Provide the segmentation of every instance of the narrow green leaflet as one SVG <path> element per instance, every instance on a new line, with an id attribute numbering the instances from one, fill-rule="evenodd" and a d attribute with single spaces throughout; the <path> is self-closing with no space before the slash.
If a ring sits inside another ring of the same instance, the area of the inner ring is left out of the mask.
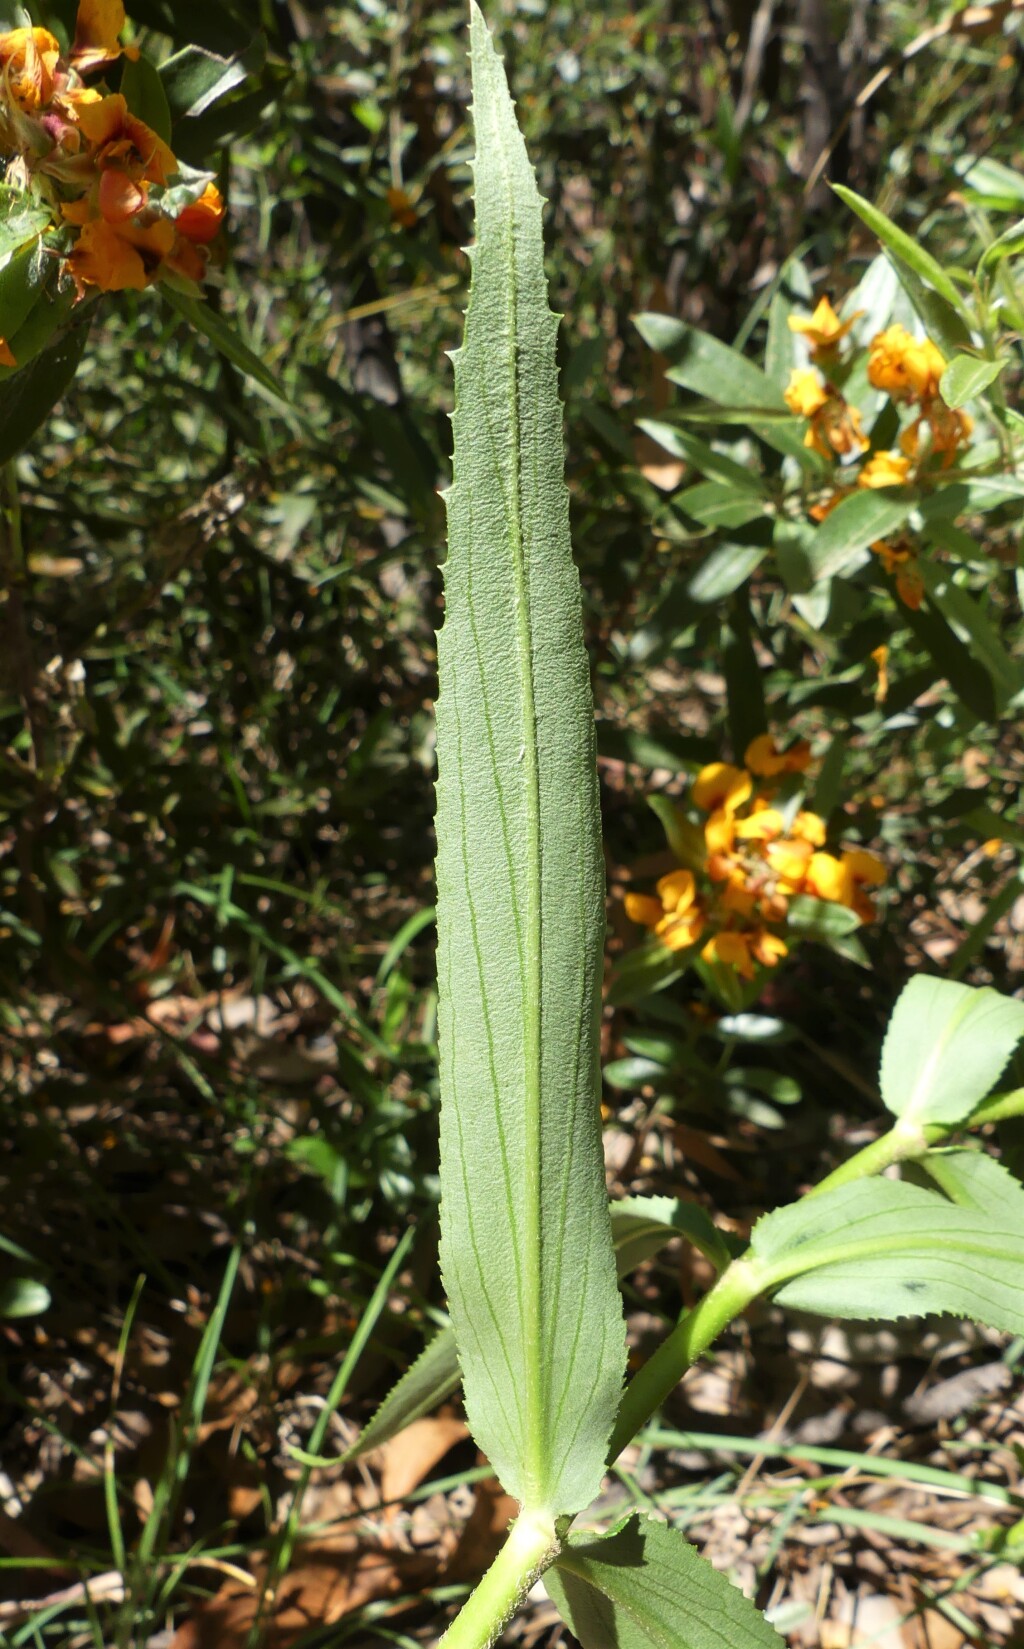
<path id="1" fill-rule="evenodd" d="M 437 831 L 439 1031 L 441 1093 L 442 1268 L 461 1357 L 470 1427 L 508 1490 L 534 1512 L 567 1513 L 581 1508 L 597 1493 L 624 1372 L 625 1340 L 605 1189 L 598 1106 L 600 981 L 604 925 L 604 886 L 589 670 L 583 644 L 579 582 L 571 553 L 555 358 L 556 318 L 547 306 L 540 201 L 501 65 L 476 4 L 470 16 L 474 102 L 476 242 L 463 348 L 455 353 L 454 480 L 448 495 L 449 552 L 445 567 L 446 619 L 439 636 Z"/>
<path id="2" fill-rule="evenodd" d="M 563 1618 L 584 1649 L 728 1649 L 778 1649 L 783 1641 L 751 1602 L 706 1560 L 671 1526 L 637 1514 L 605 1537 L 586 1534 L 571 1538 L 556 1563 L 544 1576 L 544 1585 Z"/>
<path id="3" fill-rule="evenodd" d="M 959 408 L 978 395 L 995 380 L 1009 363 L 1008 356 L 996 361 L 964 354 L 957 354 L 950 360 L 940 380 L 940 391 L 943 399 L 949 408 Z"/>
<path id="4" fill-rule="evenodd" d="M 666 355 L 671 363 L 667 375 L 674 382 L 720 405 L 756 408 L 787 416 L 788 410 L 781 389 L 755 364 L 724 343 L 698 328 L 669 316 L 648 312 L 635 316 L 635 324 L 649 346 Z"/>
<path id="5" fill-rule="evenodd" d="M 693 600 L 702 604 L 711 604 L 721 600 L 741 586 L 760 564 L 768 552 L 766 548 L 735 544 L 725 544 L 712 551 L 692 575 L 687 586 L 688 593 Z"/>
<path id="6" fill-rule="evenodd" d="M 215 311 L 207 301 L 177 290 L 165 283 L 162 288 L 164 298 L 193 328 L 204 334 L 221 354 L 244 373 L 252 378 L 279 400 L 288 404 L 287 393 L 277 377 L 244 341 L 234 327 Z"/>
<path id="7" fill-rule="evenodd" d="M 940 265 L 915 239 L 899 228 L 879 209 L 848 187 L 835 184 L 833 190 L 861 219 L 873 232 L 887 249 L 937 292 L 956 310 L 963 310 L 963 304 L 956 286 Z"/>
<path id="8" fill-rule="evenodd" d="M 743 492 L 767 499 L 768 495 L 761 476 L 756 470 L 744 467 L 690 432 L 659 420 L 639 419 L 636 426 L 669 453 L 688 462 L 703 476 L 728 483 Z"/>
<path id="9" fill-rule="evenodd" d="M 911 979 L 898 998 L 884 1041 L 881 1064 L 881 1095 L 888 1110 L 910 1127 L 919 1128 L 930 1123 L 953 1124 L 963 1120 L 991 1090 L 1024 1033 L 1024 1003 L 1001 995 L 990 987 L 975 988 L 921 974 Z"/>
<path id="10" fill-rule="evenodd" d="M 0 403 L 0 465 L 21 451 L 70 386 L 83 356 L 92 318 L 91 312 L 80 319 L 76 319 L 47 347 L 39 351 L 27 366 L 12 374 L 9 382 L 4 383 Z"/>
<path id="11" fill-rule="evenodd" d="M 437 1332 L 393 1387 L 343 1458 L 347 1460 L 354 1459 L 383 1444 L 417 1419 L 429 1413 L 459 1389 L 461 1379 L 454 1334 L 450 1327 L 444 1327 Z"/>
<path id="12" fill-rule="evenodd" d="M 842 500 L 821 523 L 807 542 L 804 552 L 812 577 L 817 581 L 853 570 L 864 563 L 864 553 L 871 543 L 897 530 L 903 525 L 913 506 L 913 500 L 902 488 L 863 489 Z"/>
<path id="13" fill-rule="evenodd" d="M 937 679 L 945 679 L 962 704 L 978 719 L 989 723 L 997 719 L 996 691 L 990 674 L 960 640 L 939 610 L 926 604 L 917 610 L 906 608 L 901 616 L 916 640 L 929 654 Z"/>
<path id="14" fill-rule="evenodd" d="M 739 527 L 761 517 L 765 512 L 764 504 L 758 496 L 747 491 L 738 492 L 732 483 L 711 480 L 698 483 L 675 495 L 674 505 L 699 522 L 708 526 Z"/>
<path id="15" fill-rule="evenodd" d="M 1024 672 L 1019 664 L 1006 651 L 995 627 L 990 621 L 980 603 L 970 592 L 954 581 L 950 567 L 922 556 L 919 561 L 919 572 L 930 601 L 950 626 L 966 635 L 976 658 L 982 663 L 990 676 L 995 690 L 997 711 L 1001 712 L 1006 702 L 1021 689 Z M 941 530 L 935 536 L 942 537 Z"/>
<path id="16" fill-rule="evenodd" d="M 1019 1283 L 1024 1262 L 1024 1228 L 1014 1209 L 960 1207 L 936 1193 L 905 1182 L 876 1178 L 850 1183 L 767 1215 L 755 1226 L 747 1261 L 755 1265 L 764 1290 L 773 1290 L 779 1304 L 831 1317 L 882 1321 L 944 1313 L 972 1319 L 1000 1331 L 1024 1333 L 1024 1294 Z"/>

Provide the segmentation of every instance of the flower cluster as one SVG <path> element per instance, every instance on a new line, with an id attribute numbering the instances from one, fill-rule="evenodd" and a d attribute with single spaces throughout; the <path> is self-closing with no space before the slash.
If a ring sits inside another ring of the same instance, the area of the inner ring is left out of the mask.
<path id="1" fill-rule="evenodd" d="M 821 298 L 811 317 L 790 316 L 789 327 L 806 340 L 812 366 L 794 369 L 784 395 L 790 410 L 809 422 L 803 444 L 827 459 L 863 459 L 848 484 L 833 488 L 827 498 L 812 509 L 812 517 L 819 520 L 857 488 L 878 489 L 920 480 L 936 468 L 947 470 L 970 441 L 973 425 L 969 415 L 946 406 L 938 387 L 947 362 L 933 340 L 913 337 L 901 324 L 892 324 L 869 340 L 866 377 L 873 388 L 887 394 L 896 408 L 915 407 L 918 413 L 901 431 L 898 449 L 872 449 L 869 437 L 863 432 L 861 411 L 847 402 L 841 387 L 850 376 L 851 362 L 840 347 L 854 327 L 861 311 L 841 322 L 827 297 Z M 916 565 L 917 550 L 911 540 L 902 538 L 894 542 L 879 540 L 871 546 L 888 573 L 894 575 L 898 594 L 909 607 L 918 608 L 923 597 L 923 582 Z"/>
<path id="2" fill-rule="evenodd" d="M 693 804 L 704 816 L 701 845 L 690 866 L 673 870 L 657 883 L 657 895 L 627 894 L 626 912 L 633 921 L 651 930 L 669 950 L 684 951 L 702 942 L 701 960 L 730 966 L 744 981 L 754 979 L 757 967 L 773 968 L 790 950 L 785 935 L 790 901 L 798 895 L 849 906 L 864 922 L 875 918 L 871 890 L 884 882 L 886 869 L 878 856 L 857 847 L 836 854 L 826 850 L 826 824 L 818 815 L 783 803 L 778 793 L 783 776 L 804 772 L 810 764 L 810 747 L 802 740 L 782 752 L 769 735 L 761 735 L 748 746 L 742 768 L 723 762 L 714 762 L 700 771 L 690 791 Z"/>
<path id="3" fill-rule="evenodd" d="M 21 27 L 0 35 L 0 151 L 10 157 L 4 182 L 27 206 L 44 208 L 50 213 L 53 250 L 60 254 L 81 298 L 90 287 L 106 291 L 140 290 L 159 278 L 198 283 L 204 276 L 209 245 L 221 226 L 225 204 L 208 174 L 193 173 L 180 165 L 167 142 L 133 113 L 125 96 L 86 83 L 85 77 L 135 53 L 118 41 L 126 22 L 123 0 L 80 0 L 74 44 L 65 59 L 57 38 L 44 27 Z M 5 343 L 0 359 L 7 366 L 17 364 Z"/>

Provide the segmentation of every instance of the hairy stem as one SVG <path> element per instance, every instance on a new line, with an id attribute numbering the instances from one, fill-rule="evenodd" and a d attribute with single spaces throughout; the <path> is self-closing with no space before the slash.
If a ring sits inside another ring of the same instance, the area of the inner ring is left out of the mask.
<path id="1" fill-rule="evenodd" d="M 438 1649 L 489 1649 L 542 1573 L 552 1564 L 560 1549 L 554 1521 L 548 1513 L 534 1513 L 524 1510 L 511 1528 L 508 1540 L 441 1640 Z"/>

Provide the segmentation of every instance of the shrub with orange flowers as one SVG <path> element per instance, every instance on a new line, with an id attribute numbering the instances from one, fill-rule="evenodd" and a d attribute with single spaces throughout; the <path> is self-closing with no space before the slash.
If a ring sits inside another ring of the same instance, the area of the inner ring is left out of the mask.
<path id="1" fill-rule="evenodd" d="M 95 293 L 142 289 L 159 281 L 193 293 L 205 276 L 210 248 L 224 218 L 224 203 L 210 173 L 192 170 L 177 159 L 170 145 L 170 119 L 155 71 L 142 73 L 135 48 L 120 41 L 127 24 L 122 0 L 80 0 L 74 40 L 66 54 L 55 35 L 43 27 L 21 27 L 0 35 L 0 146 L 9 157 L 0 198 L 0 274 L 4 279 L 0 335 L 0 366 L 12 372 L 36 356 L 71 310 Z M 110 92 L 97 76 L 124 58 L 121 91 Z M 134 91 L 146 101 L 148 122 L 132 107 Z"/>
<path id="2" fill-rule="evenodd" d="M 822 520 L 855 489 L 877 490 L 928 481 L 949 470 L 970 444 L 974 423 L 966 412 L 946 405 L 939 387 L 948 362 L 932 339 L 911 334 L 900 322 L 876 332 L 867 345 L 866 375 L 868 386 L 887 395 L 896 413 L 912 408 L 917 415 L 900 430 L 898 450 L 873 445 L 863 429 L 864 412 L 847 401 L 842 391 L 858 361 L 855 352 L 840 347 L 851 335 L 862 310 L 841 321 L 827 296 L 821 298 L 811 317 L 788 316 L 789 329 L 806 340 L 812 365 L 793 368 L 783 396 L 790 411 L 808 422 L 803 444 L 826 460 L 862 460 L 855 472 L 844 467 L 843 480 L 810 508 L 812 519 Z M 913 610 L 921 606 L 925 587 L 917 563 L 917 546 L 908 535 L 876 540 L 870 546 L 893 579 L 900 599 Z"/>
<path id="3" fill-rule="evenodd" d="M 624 904 L 630 919 L 646 928 L 666 951 L 685 953 L 726 1000 L 736 996 L 728 975 L 750 984 L 781 961 L 799 938 L 824 927 L 823 908 L 839 906 L 849 915 L 833 925 L 847 933 L 876 916 L 872 892 L 886 881 L 885 863 L 874 854 L 856 846 L 829 850 L 826 820 L 803 807 L 802 778 L 811 764 L 810 746 L 803 740 L 781 750 L 767 733 L 749 743 L 742 767 L 719 761 L 702 768 L 689 791 L 692 807 L 702 818 L 701 826 L 672 831 L 675 849 L 688 860 L 659 879 L 655 894 L 628 893 Z"/>

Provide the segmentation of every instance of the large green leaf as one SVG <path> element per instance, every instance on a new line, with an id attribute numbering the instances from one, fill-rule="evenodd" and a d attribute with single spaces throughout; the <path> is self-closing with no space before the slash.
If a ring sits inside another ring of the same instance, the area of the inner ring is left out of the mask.
<path id="1" fill-rule="evenodd" d="M 459 1348 L 471 1428 L 508 1490 L 535 1512 L 562 1513 L 578 1510 L 597 1493 L 622 1381 L 626 1347 L 605 1190 L 598 1103 L 600 982 L 604 927 L 604 885 L 591 698 L 577 573 L 571 555 L 555 358 L 557 320 L 548 307 L 543 261 L 541 204 L 498 56 L 475 4 L 470 31 L 474 100 L 476 241 L 463 347 L 455 353 L 454 480 L 448 495 L 449 552 L 445 567 L 446 618 L 439 636 L 437 835 L 442 1267 Z"/>
<path id="2" fill-rule="evenodd" d="M 637 1514 L 605 1537 L 588 1534 L 572 1537 L 555 1564 L 544 1576 L 544 1586 L 583 1649 L 725 1649 L 779 1649 L 782 1640 L 756 1607 L 669 1525 Z"/>
<path id="3" fill-rule="evenodd" d="M 911 979 L 899 997 L 888 1026 L 881 1061 L 881 1094 L 886 1107 L 909 1127 L 919 1128 L 931 1123 L 954 1124 L 966 1118 L 992 1088 L 1024 1033 L 1024 1004 L 987 987 L 977 988 L 921 974 Z"/>
<path id="4" fill-rule="evenodd" d="M 1006 1332 L 1024 1333 L 1024 1229 L 1015 1211 L 958 1206 L 936 1193 L 905 1182 L 878 1178 L 849 1183 L 767 1215 L 755 1226 L 747 1262 L 755 1265 L 762 1286 L 785 1305 L 831 1317 L 882 1320 L 946 1313 L 969 1318 Z"/>

